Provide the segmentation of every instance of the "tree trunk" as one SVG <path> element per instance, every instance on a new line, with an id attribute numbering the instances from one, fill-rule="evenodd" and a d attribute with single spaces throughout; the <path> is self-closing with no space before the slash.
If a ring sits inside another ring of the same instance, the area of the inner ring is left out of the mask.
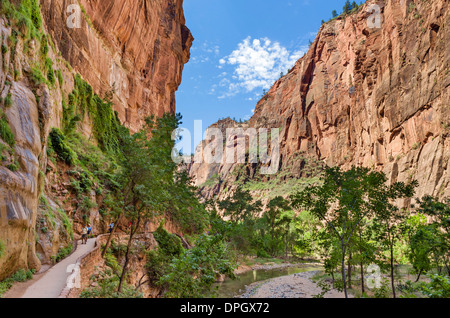
<path id="1" fill-rule="evenodd" d="M 346 282 L 345 265 L 345 256 L 346 248 L 344 244 L 344 240 L 342 237 L 341 241 L 342 247 L 342 274 L 343 286 L 344 290 L 345 298 L 349 298 L 348 297 Z"/>
<path id="2" fill-rule="evenodd" d="M 363 262 L 362 259 L 360 263 L 361 275 L 361 287 L 362 293 L 365 293 L 364 277 L 364 271 Z"/>
<path id="3" fill-rule="evenodd" d="M 390 247 L 391 259 L 390 265 L 391 267 L 391 282 L 393 294 L 393 297 L 396 298 L 395 284 L 394 279 L 394 260 L 393 249 L 393 245 L 392 243 Z"/>
<path id="4" fill-rule="evenodd" d="M 107 250 L 109 246 L 112 239 L 114 232 L 115 234 L 116 228 L 117 228 L 122 217 L 122 214 L 120 214 L 118 218 L 114 224 L 114 226 L 106 243 L 101 255 L 102 257 L 103 258 L 104 258 Z"/>
<path id="5" fill-rule="evenodd" d="M 352 256 L 351 251 L 349 255 L 348 266 L 348 288 L 352 288 L 351 278 L 352 272 L 351 264 Z"/>
<path id="6" fill-rule="evenodd" d="M 415 283 L 419 282 L 421 275 L 423 271 L 422 268 L 419 272 L 418 276 L 415 282 L 417 282 Z"/>
<path id="7" fill-rule="evenodd" d="M 125 256 L 125 260 L 120 279 L 118 290 L 119 294 L 122 291 L 123 285 L 124 280 L 127 272 L 127 268 L 129 261 L 129 253 L 131 249 L 132 240 L 135 233 L 136 233 L 139 226 L 140 221 L 140 217 L 139 217 L 135 227 L 133 230 L 133 223 L 131 226 L 130 231 L 130 235 L 129 239 Z"/>

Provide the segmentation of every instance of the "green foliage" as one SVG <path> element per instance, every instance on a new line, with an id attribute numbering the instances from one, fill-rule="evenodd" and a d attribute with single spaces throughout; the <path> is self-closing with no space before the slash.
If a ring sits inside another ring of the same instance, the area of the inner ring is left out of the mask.
<path id="1" fill-rule="evenodd" d="M 410 248 L 410 258 L 413 263 L 414 267 L 419 274 L 428 272 L 432 267 L 437 268 L 439 275 L 445 267 L 449 276 L 450 273 L 450 199 L 445 202 L 441 202 L 436 198 L 429 196 L 425 196 L 422 200 L 418 200 L 419 206 L 419 210 L 424 220 L 426 215 L 434 221 L 428 224 L 416 222 L 416 224 L 407 226 L 407 233 L 409 234 Z"/>
<path id="2" fill-rule="evenodd" d="M 434 275 L 430 275 L 431 283 L 423 283 L 420 287 L 420 291 L 425 295 L 430 298 L 450 298 L 450 277 L 446 276 Z"/>
<path id="3" fill-rule="evenodd" d="M 63 78 L 61 70 L 58 69 L 56 72 L 59 84 L 61 87 L 64 83 Z"/>
<path id="4" fill-rule="evenodd" d="M 415 181 L 408 185 L 397 183 L 387 186 L 387 177 L 382 173 L 363 168 L 356 168 L 343 172 L 338 168 L 327 168 L 322 186 L 310 186 L 305 190 L 291 197 L 294 207 L 308 210 L 316 217 L 326 223 L 339 242 L 342 253 L 342 279 L 344 283 L 344 291 L 347 297 L 347 290 L 345 272 L 345 259 L 355 234 L 360 230 L 364 220 L 375 218 L 377 225 L 374 229 L 378 231 L 378 238 L 390 251 L 390 264 L 393 269 L 393 247 L 400 232 L 396 221 L 400 218 L 398 209 L 392 202 L 400 198 L 414 196 L 414 189 L 419 184 Z"/>
<path id="5" fill-rule="evenodd" d="M 41 71 L 39 67 L 32 67 L 30 76 L 33 83 L 37 86 L 43 83 L 47 83 L 47 79 L 43 76 Z"/>
<path id="6" fill-rule="evenodd" d="M 146 266 L 148 275 L 151 281 L 152 282 L 157 285 L 160 284 L 160 279 L 164 276 L 170 272 L 170 263 L 174 257 L 178 257 L 182 254 L 184 250 L 180 239 L 176 235 L 168 233 L 161 224 L 160 226 L 154 234 L 155 239 L 158 243 L 158 249 L 147 252 L 147 262 Z"/>
<path id="7" fill-rule="evenodd" d="M 169 188 L 170 193 L 169 197 L 171 201 L 167 209 L 170 212 L 172 219 L 180 225 L 184 233 L 202 233 L 208 226 L 208 215 L 204 205 L 200 203 L 197 192 L 197 188 L 192 185 L 192 179 L 186 171 L 177 172 L 175 173 L 173 186 Z"/>
<path id="8" fill-rule="evenodd" d="M 74 78 L 75 86 L 74 91 L 69 96 L 68 106 L 63 105 L 63 127 L 66 134 L 73 132 L 76 127 L 76 123 L 82 120 L 86 113 L 92 118 L 94 134 L 100 148 L 106 152 L 116 156 L 120 155 L 120 139 L 121 134 L 125 133 L 125 128 L 121 125 L 116 112 L 113 111 L 112 104 L 112 96 L 113 92 L 108 93 L 105 99 L 101 99 L 98 95 L 94 94 L 91 86 L 85 82 L 78 73 Z M 62 74 L 59 82 L 62 84 Z M 58 72 L 58 77 L 61 75 Z"/>
<path id="9" fill-rule="evenodd" d="M 2 45 L 1 50 L 2 52 L 3 57 L 8 51 L 9 50 L 7 46 L 3 44 Z"/>
<path id="10" fill-rule="evenodd" d="M 55 83 L 55 76 L 53 68 L 53 63 L 51 59 L 50 58 L 46 58 L 45 63 L 45 68 L 47 71 L 47 79 L 49 83 L 53 86 Z"/>
<path id="11" fill-rule="evenodd" d="M 57 263 L 61 261 L 71 254 L 73 250 L 73 246 L 71 243 L 70 245 L 64 248 L 61 248 L 56 256 L 52 256 L 51 258 L 54 263 Z"/>
<path id="12" fill-rule="evenodd" d="M 69 165 L 74 165 L 77 160 L 77 156 L 75 152 L 69 147 L 65 141 L 66 138 L 62 132 L 58 128 L 53 128 L 50 133 L 49 138 L 52 148 L 55 152 L 60 160 L 61 160 Z"/>
<path id="13" fill-rule="evenodd" d="M 391 292 L 391 290 L 389 284 L 389 280 L 387 279 L 383 279 L 381 282 L 381 286 L 377 288 L 374 288 L 373 293 L 374 291 L 374 297 L 377 298 L 390 298 Z"/>
<path id="14" fill-rule="evenodd" d="M 11 107 L 12 105 L 12 97 L 11 93 L 8 93 L 4 101 L 5 105 L 5 107 Z"/>
<path id="15" fill-rule="evenodd" d="M 347 0 L 344 5 L 343 9 L 343 13 L 348 14 L 352 9 L 352 5 L 351 5 L 349 0 Z"/>
<path id="16" fill-rule="evenodd" d="M 73 221 L 69 218 L 67 214 L 64 210 L 58 209 L 58 212 L 62 220 L 64 228 L 65 228 L 68 235 L 71 240 L 73 240 L 73 233 L 74 235 L 73 228 Z"/>
<path id="17" fill-rule="evenodd" d="M 167 292 L 164 297 L 173 298 L 202 298 L 210 291 L 213 284 L 221 274 L 233 278 L 235 266 L 229 251 L 228 246 L 220 236 L 215 236 L 201 235 L 195 243 L 193 248 L 185 251 L 182 255 L 173 259 L 170 265 L 170 271 L 160 279 L 160 285 L 167 286 Z"/>
<path id="18" fill-rule="evenodd" d="M 10 147 L 14 147 L 15 145 L 15 137 L 11 130 L 10 125 L 9 127 L 9 122 L 5 114 L 0 110 L 0 138 L 7 143 Z"/>
<path id="19" fill-rule="evenodd" d="M 168 233 L 163 227 L 161 224 L 154 234 L 155 239 L 158 243 L 159 248 L 165 251 L 163 252 L 172 256 L 177 256 L 181 254 L 183 250 L 182 243 L 180 238 L 173 234 Z"/>
<path id="20" fill-rule="evenodd" d="M 42 30 L 42 19 L 38 0 L 27 0 L 15 1 L 17 5 L 12 4 L 9 0 L 1 0 L 1 12 L 5 15 L 7 19 L 11 21 L 16 25 L 18 30 L 24 38 L 28 39 L 39 38 Z"/>
<path id="21" fill-rule="evenodd" d="M 119 279 L 110 268 L 106 270 L 102 271 L 96 275 L 93 275 L 90 279 L 92 283 L 97 285 L 99 287 L 90 287 L 82 291 L 80 298 L 90 298 L 94 299 L 97 298 L 101 299 L 110 298 L 121 298 L 125 299 L 138 298 L 143 298 L 143 294 L 131 286 L 125 284 L 122 291 L 120 292 L 117 291 L 119 284 Z"/>
<path id="22" fill-rule="evenodd" d="M 4 256 L 6 247 L 3 241 L 0 241 L 0 258 L 2 258 Z"/>
<path id="23" fill-rule="evenodd" d="M 222 201 L 218 202 L 219 208 L 225 212 L 225 216 L 229 216 L 231 220 L 235 223 L 253 219 L 257 214 L 261 211 L 262 205 L 261 201 L 257 201 L 253 204 L 253 199 L 249 190 L 243 190 L 239 186 L 234 193 L 232 198 Z"/>
<path id="24" fill-rule="evenodd" d="M 14 283 L 19 282 L 24 282 L 32 279 L 34 274 L 35 274 L 35 270 L 30 270 L 20 269 L 14 274 L 8 278 L 3 281 L 0 282 L 0 297 L 12 287 Z"/>

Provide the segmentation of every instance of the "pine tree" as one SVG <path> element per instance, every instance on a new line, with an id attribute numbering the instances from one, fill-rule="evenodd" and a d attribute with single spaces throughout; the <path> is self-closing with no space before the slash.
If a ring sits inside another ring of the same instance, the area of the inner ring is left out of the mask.
<path id="1" fill-rule="evenodd" d="M 343 8 L 343 13 L 347 14 L 351 11 L 352 7 L 349 0 L 347 0 Z"/>

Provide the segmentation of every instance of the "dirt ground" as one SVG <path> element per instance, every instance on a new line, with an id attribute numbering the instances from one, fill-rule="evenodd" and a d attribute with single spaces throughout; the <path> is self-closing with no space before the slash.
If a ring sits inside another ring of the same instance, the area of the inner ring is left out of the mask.
<path id="1" fill-rule="evenodd" d="M 261 282 L 258 282 L 248 286 L 246 291 L 240 298 L 312 298 L 322 292 L 322 289 L 315 284 L 311 279 L 317 272 L 307 272 L 276 278 Z M 324 298 L 345 298 L 344 293 L 336 290 L 332 290 L 325 294 Z"/>

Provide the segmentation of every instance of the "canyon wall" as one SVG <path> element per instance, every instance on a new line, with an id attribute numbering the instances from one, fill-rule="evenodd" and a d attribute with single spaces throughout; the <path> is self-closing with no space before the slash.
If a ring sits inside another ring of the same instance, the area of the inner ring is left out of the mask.
<path id="1" fill-rule="evenodd" d="M 128 0 L 41 0 L 42 10 L 45 22 L 58 50 L 62 56 L 93 88 L 101 97 L 108 91 L 114 90 L 114 108 L 118 112 L 121 122 L 133 132 L 137 131 L 143 123 L 145 118 L 153 114 L 160 116 L 167 112 L 175 113 L 175 92 L 180 84 L 184 64 L 188 62 L 193 38 L 185 23 L 182 0 L 142 0 L 138 1 Z M 70 4 L 80 4 L 82 17 L 80 27 L 67 27 L 75 22 L 71 17 L 78 12 L 70 10 Z"/>
<path id="2" fill-rule="evenodd" d="M 450 88 L 450 29 L 449 1 L 388 0 L 384 1 L 367 1 L 358 11 L 323 24 L 315 40 L 304 57 L 299 60 L 289 73 L 276 82 L 267 94 L 257 104 L 254 115 L 246 126 L 256 128 L 281 128 L 280 147 L 281 160 L 279 173 L 271 177 L 259 176 L 254 165 L 220 165 L 192 164 L 189 171 L 207 199 L 213 196 L 225 197 L 230 194 L 228 190 L 242 184 L 266 200 L 274 188 L 295 180 L 308 184 L 306 179 L 316 175 L 313 170 L 322 165 L 340 166 L 346 169 L 354 165 L 368 167 L 384 171 L 391 182 L 418 180 L 420 185 L 417 191 L 418 197 L 428 194 L 442 198 L 450 196 Z M 372 14 L 368 9 L 374 3 L 381 8 L 381 27 L 371 28 Z M 298 185 L 294 182 L 290 189 L 286 188 L 281 193 L 286 196 Z M 273 187 L 263 186 L 272 180 Z M 238 123 L 227 123 L 233 127 Z"/>
<path id="3" fill-rule="evenodd" d="M 18 27 L 13 19 L 5 14 L 7 2 L 1 2 L 0 31 L 2 50 L 0 61 L 0 243 L 0 281 L 22 268 L 40 269 L 42 263 L 52 262 L 60 250 L 71 246 L 71 234 L 77 240 L 81 224 L 68 225 L 67 217 L 76 212 L 65 208 L 80 205 L 70 183 L 70 167 L 48 160 L 47 143 L 51 128 L 62 128 L 63 104 L 69 100 L 69 95 L 75 88 L 74 75 L 79 74 L 92 87 L 92 91 L 102 97 L 113 90 L 113 106 L 123 124 L 133 132 L 140 129 L 145 117 L 175 111 L 175 92 L 180 84 L 184 64 L 188 62 L 193 38 L 185 23 L 181 0 L 120 0 L 95 1 L 40 0 L 42 25 L 39 30 L 39 36 L 30 36 L 25 27 Z M 68 27 L 67 21 L 74 13 L 68 6 L 80 3 L 81 18 L 79 28 Z M 79 128 L 85 137 L 95 144 L 92 134 L 93 129 L 90 117 L 86 115 Z M 101 230 L 99 222 L 101 218 L 98 208 L 92 208 L 87 215 L 96 230 Z M 8 126 L 14 140 L 2 140 L 4 125 Z M 52 83 L 44 77 L 49 67 L 54 75 Z M 100 197 L 93 191 L 88 194 L 93 203 Z M 12 4 L 20 4 L 20 0 L 12 0 Z M 33 16 L 32 23 L 40 20 Z"/>

